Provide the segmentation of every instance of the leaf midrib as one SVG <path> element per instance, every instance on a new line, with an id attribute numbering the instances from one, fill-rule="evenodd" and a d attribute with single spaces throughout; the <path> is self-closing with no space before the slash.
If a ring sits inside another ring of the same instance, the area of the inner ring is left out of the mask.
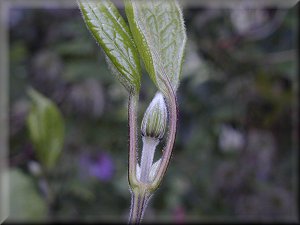
<path id="1" fill-rule="evenodd" d="M 108 39 L 111 40 L 116 49 L 118 50 L 123 57 L 123 58 L 127 63 L 133 72 L 135 73 L 135 70 L 130 62 L 124 54 L 116 44 L 114 40 L 110 38 L 110 36 L 106 33 L 102 27 L 103 26 L 99 26 L 100 28 Z M 87 3 L 87 5 L 91 11 L 98 21 L 101 21 L 96 13 L 93 9 L 91 5 L 92 4 Z M 130 72 L 123 66 L 120 64 L 123 70 L 125 70 L 126 73 L 130 75 L 129 76 L 134 78 Z M 113 61 L 114 60 L 111 60 L 114 65 L 115 66 L 117 67 Z M 119 25 L 121 25 L 118 23 L 113 23 Z M 97 26 L 93 25 L 93 26 L 97 28 Z M 96 8 L 95 6 L 96 10 L 98 10 L 97 7 Z M 114 16 L 113 18 L 115 18 Z M 122 28 L 121 30 L 123 30 Z M 102 41 L 101 39 L 100 41 Z"/>

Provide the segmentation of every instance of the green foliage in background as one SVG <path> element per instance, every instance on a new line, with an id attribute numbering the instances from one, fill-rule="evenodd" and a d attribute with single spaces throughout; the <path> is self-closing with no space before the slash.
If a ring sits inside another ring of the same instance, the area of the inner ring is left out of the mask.
<path id="1" fill-rule="evenodd" d="M 18 169 L 14 169 L 9 172 L 10 188 L 10 203 L 9 207 L 10 213 L 16 222 L 22 222 L 26 221 L 39 222 L 43 221 L 47 213 L 47 207 L 45 202 L 38 191 L 37 192 L 36 186 L 32 183 L 33 179 Z"/>
<path id="2" fill-rule="evenodd" d="M 59 110 L 55 104 L 49 99 L 48 99 L 33 89 L 29 89 L 28 93 L 32 101 L 32 105 L 28 117 L 27 122 L 30 138 L 34 146 L 35 151 L 38 159 L 41 163 L 47 170 L 52 169 L 55 165 L 61 153 L 63 147 L 64 141 L 64 123 L 63 118 Z"/>

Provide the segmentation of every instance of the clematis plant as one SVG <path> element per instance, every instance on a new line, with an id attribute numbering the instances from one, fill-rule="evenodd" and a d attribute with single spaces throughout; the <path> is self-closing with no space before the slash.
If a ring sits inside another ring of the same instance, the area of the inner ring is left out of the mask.
<path id="1" fill-rule="evenodd" d="M 160 185 L 168 167 L 176 135 L 177 112 L 176 93 L 179 83 L 186 41 L 186 34 L 181 9 L 177 1 L 173 0 L 124 0 L 128 26 L 116 7 L 111 1 L 105 0 L 92 1 L 80 0 L 78 4 L 85 22 L 97 42 L 104 51 L 109 68 L 127 90 L 129 95 L 128 106 L 129 140 L 128 169 L 128 179 L 132 196 L 129 223 L 140 223 L 148 202 L 150 198 Z M 145 113 L 141 126 L 141 131 L 143 143 L 141 154 L 138 147 L 137 114 L 140 88 L 141 84 L 141 68 L 140 61 L 142 61 L 148 74 L 156 86 L 158 91 Z M 153 162 L 156 147 L 163 138 L 166 130 L 168 131 L 161 157 L 157 162 Z"/>

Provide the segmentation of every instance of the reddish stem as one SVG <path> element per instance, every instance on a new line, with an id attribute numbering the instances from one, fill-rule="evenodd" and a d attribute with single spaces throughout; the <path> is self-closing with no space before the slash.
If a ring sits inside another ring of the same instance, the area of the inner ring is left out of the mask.
<path id="1" fill-rule="evenodd" d="M 129 142 L 128 163 L 128 178 L 129 184 L 132 189 L 137 186 L 139 182 L 138 181 L 136 175 L 137 155 L 137 112 L 138 98 L 139 98 L 138 94 L 134 93 L 130 93 L 129 97 L 128 110 L 128 120 L 129 138 Z"/>

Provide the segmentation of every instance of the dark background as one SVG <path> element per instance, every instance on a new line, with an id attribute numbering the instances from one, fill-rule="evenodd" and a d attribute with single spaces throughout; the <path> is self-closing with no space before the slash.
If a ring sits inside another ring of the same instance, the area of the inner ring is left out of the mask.
<path id="1" fill-rule="evenodd" d="M 188 40 L 180 87 L 178 91 L 179 116 L 177 137 L 170 165 L 162 184 L 151 200 L 145 215 L 145 221 L 170 221 L 174 222 L 197 221 L 293 221 L 297 218 L 296 195 L 297 160 L 295 147 L 297 122 L 296 90 L 298 83 L 296 48 L 297 6 L 290 9 L 266 8 L 247 11 L 226 9 L 192 8 L 183 9 Z M 13 7 L 9 14 L 10 120 L 10 144 L 9 159 L 11 175 L 10 220 L 22 222 L 54 220 L 59 221 L 127 221 L 130 203 L 130 195 L 127 180 L 127 94 L 125 90 L 108 70 L 104 56 L 85 26 L 78 9 L 38 8 Z M 38 167 L 33 146 L 29 138 L 25 121 L 31 104 L 26 91 L 30 85 L 55 102 L 63 114 L 66 125 L 66 134 L 63 152 L 48 181 L 56 197 L 51 207 L 44 198 L 42 181 L 34 175 Z M 144 72 L 139 107 L 139 123 L 147 106 L 156 92 L 156 88 Z"/>

